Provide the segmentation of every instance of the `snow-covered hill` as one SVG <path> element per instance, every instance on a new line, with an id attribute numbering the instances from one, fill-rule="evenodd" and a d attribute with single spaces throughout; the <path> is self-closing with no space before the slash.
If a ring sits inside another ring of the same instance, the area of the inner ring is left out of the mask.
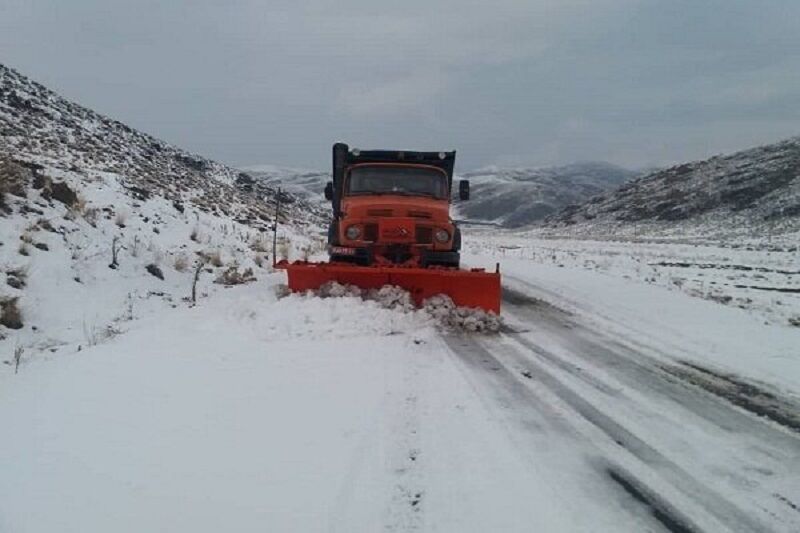
<path id="1" fill-rule="evenodd" d="M 561 233 L 594 236 L 632 236 L 636 235 L 693 236 L 722 240 L 735 236 L 760 237 L 790 233 L 800 230 L 800 137 L 702 161 L 684 164 L 653 173 L 623 185 L 619 189 L 601 194 L 580 205 L 571 206 L 548 220 L 547 227 Z"/>
<path id="2" fill-rule="evenodd" d="M 247 225 L 264 228 L 271 215 L 271 207 L 267 200 L 273 196 L 275 190 L 260 183 L 248 174 L 183 150 L 101 115 L 63 98 L 39 84 L 0 64 L 0 155 L 27 163 L 29 167 L 68 171 L 82 177 L 94 171 L 115 174 L 122 187 L 134 197 L 159 196 L 181 205 L 189 203 L 201 211 L 228 217 Z M 298 206 L 297 210 L 289 207 L 291 218 L 299 222 L 316 212 L 309 213 L 308 206 Z M 285 199 L 291 205 L 296 199 L 289 194 Z"/>
<path id="3" fill-rule="evenodd" d="M 222 286 L 266 275 L 271 267 L 271 240 L 268 233 L 274 214 L 274 189 L 261 183 L 245 173 L 185 151 L 98 114 L 66 99 L 0 64 L 0 354 L 0 360 L 10 361 L 17 348 L 27 357 L 95 344 L 123 330 L 125 322 L 152 310 L 175 305 L 190 296 L 195 267 L 201 266 L 197 292 L 201 296 Z M 280 254 L 307 254 L 317 250 L 320 215 L 316 206 L 288 193 L 283 196 Z"/>
<path id="4" fill-rule="evenodd" d="M 470 179 L 472 191 L 470 202 L 459 203 L 459 212 L 462 217 L 471 220 L 491 221 L 511 229 L 532 224 L 568 205 L 581 202 L 597 194 L 614 188 L 634 177 L 636 173 L 608 163 L 579 163 L 560 167 L 538 168 L 502 168 L 492 167 L 465 173 L 460 177 Z"/>

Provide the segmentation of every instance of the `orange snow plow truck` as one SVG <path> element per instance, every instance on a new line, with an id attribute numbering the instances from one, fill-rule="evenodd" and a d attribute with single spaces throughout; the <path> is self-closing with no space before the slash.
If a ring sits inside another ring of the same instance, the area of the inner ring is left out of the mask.
<path id="1" fill-rule="evenodd" d="M 499 314 L 501 295 L 499 267 L 493 273 L 479 269 L 460 269 L 461 231 L 450 215 L 455 152 L 430 152 L 350 149 L 347 144 L 338 143 L 333 145 L 333 164 L 332 181 L 326 184 L 325 197 L 332 202 L 332 217 L 328 231 L 329 262 L 281 261 L 275 267 L 287 269 L 289 289 L 296 292 L 313 290 L 330 281 L 371 289 L 393 284 L 409 291 L 416 304 L 421 305 L 425 299 L 440 294 L 448 295 L 458 306 L 478 308 Z M 469 199 L 469 182 L 461 179 L 457 193 L 461 201 Z"/>

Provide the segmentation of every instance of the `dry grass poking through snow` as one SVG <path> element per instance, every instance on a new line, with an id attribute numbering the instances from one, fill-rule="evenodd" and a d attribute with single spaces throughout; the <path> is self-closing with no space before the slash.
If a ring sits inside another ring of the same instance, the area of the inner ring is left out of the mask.
<path id="1" fill-rule="evenodd" d="M 0 300 L 0 324 L 10 329 L 20 329 L 23 325 L 23 321 L 22 312 L 19 306 L 17 297 Z"/>

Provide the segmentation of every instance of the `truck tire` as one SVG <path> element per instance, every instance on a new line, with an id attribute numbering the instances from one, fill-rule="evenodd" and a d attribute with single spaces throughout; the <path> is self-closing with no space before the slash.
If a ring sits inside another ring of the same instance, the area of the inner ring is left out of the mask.
<path id="1" fill-rule="evenodd" d="M 328 232 L 328 245 L 338 245 L 338 221 L 332 220 L 329 225 Z"/>
<path id="2" fill-rule="evenodd" d="M 460 228 L 456 226 L 454 231 L 453 246 L 453 251 L 455 252 L 459 252 L 461 248 L 461 232 Z"/>

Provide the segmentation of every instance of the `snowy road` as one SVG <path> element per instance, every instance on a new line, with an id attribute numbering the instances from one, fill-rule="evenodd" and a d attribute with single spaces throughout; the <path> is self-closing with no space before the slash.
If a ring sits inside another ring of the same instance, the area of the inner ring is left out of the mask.
<path id="1" fill-rule="evenodd" d="M 135 320 L 124 334 L 77 353 L 42 358 L 1 379 L 0 418 L 4 432 L 0 469 L 0 531 L 406 531 L 766 531 L 787 532 L 800 530 L 800 436 L 795 398 L 760 382 L 711 374 L 704 355 L 691 354 L 703 343 L 690 332 L 670 343 L 658 341 L 658 331 L 641 334 L 642 323 L 613 314 L 620 301 L 599 312 L 595 302 L 579 301 L 581 283 L 594 288 L 598 282 L 581 274 L 508 264 L 503 311 L 508 323 L 500 336 L 441 335 L 422 314 L 391 311 L 356 298 L 273 297 L 270 289 L 280 278 L 219 292 L 198 306 Z M 661 306 L 706 312 L 707 302 L 680 295 L 665 295 Z M 760 378 L 774 370 L 754 363 L 748 367 Z M 776 355 L 792 339 L 775 337 Z M 740 357 L 724 368 L 745 368 Z M 675 323 L 665 316 L 656 321 L 666 328 Z M 554 276 L 568 277 L 571 293 Z M 791 389 L 795 375 L 778 383 Z M 750 328 L 747 316 L 737 329 Z"/>
<path id="2" fill-rule="evenodd" d="M 796 503 L 800 474 L 800 410 L 776 397 L 764 403 L 761 391 L 742 385 L 735 395 L 722 386 L 731 384 L 697 367 L 669 364 L 648 355 L 645 347 L 632 348 L 625 341 L 594 330 L 574 316 L 535 297 L 538 288 L 512 276 L 504 294 L 504 311 L 511 325 L 498 341 L 454 336 L 447 343 L 473 376 L 477 391 L 497 407 L 498 417 L 508 421 L 522 434 L 569 435 L 574 453 L 585 456 L 586 468 L 604 475 L 608 483 L 595 494 L 596 499 L 608 499 L 610 507 L 618 507 L 625 495 L 657 524 L 670 531 L 794 531 L 800 528 L 800 515 Z"/>

